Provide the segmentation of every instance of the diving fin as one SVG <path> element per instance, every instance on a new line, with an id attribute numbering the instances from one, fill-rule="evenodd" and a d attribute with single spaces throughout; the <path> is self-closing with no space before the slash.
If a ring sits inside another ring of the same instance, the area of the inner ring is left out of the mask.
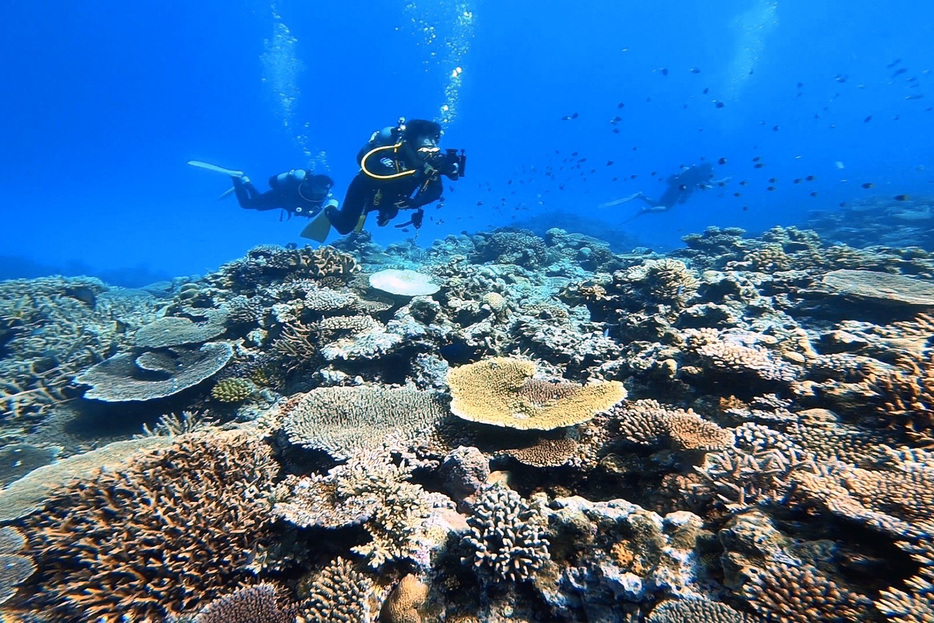
<path id="1" fill-rule="evenodd" d="M 316 217 L 312 219 L 306 227 L 301 231 L 300 236 L 304 238 L 316 241 L 320 243 L 324 243 L 330 233 L 331 227 L 331 223 L 324 211 L 321 211 Z"/>
<path id="2" fill-rule="evenodd" d="M 222 200 L 229 196 L 235 192 L 235 188 L 231 187 L 225 191 L 218 197 L 218 201 Z"/>
<path id="3" fill-rule="evenodd" d="M 364 228 L 367 218 L 367 214 L 365 211 L 360 217 L 357 224 L 354 229 L 354 233 L 360 233 Z"/>
<path id="4" fill-rule="evenodd" d="M 186 164 L 196 167 L 220 173 L 234 177 L 241 177 L 245 172 L 225 168 L 205 162 L 194 160 L 189 160 Z"/>

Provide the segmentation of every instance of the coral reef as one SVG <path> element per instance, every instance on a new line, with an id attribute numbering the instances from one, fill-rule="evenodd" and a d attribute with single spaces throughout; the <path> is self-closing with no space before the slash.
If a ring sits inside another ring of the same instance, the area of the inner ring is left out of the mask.
<path id="1" fill-rule="evenodd" d="M 622 254 L 602 241 L 556 228 L 536 233 L 514 229 L 450 236 L 424 249 L 407 241 L 383 249 L 364 233 L 320 249 L 259 247 L 204 278 L 180 279 L 142 293 L 123 292 L 90 279 L 0 283 L 0 459 L 11 482 L 0 494 L 0 555 L 7 562 L 0 613 L 15 620 L 320 620 L 436 623 L 442 621 L 803 621 L 807 620 L 928 621 L 932 618 L 934 471 L 934 304 L 934 254 L 917 247 L 843 244 L 859 237 L 834 220 L 839 236 L 780 226 L 751 237 L 737 228 L 711 228 L 685 237 L 686 247 L 663 256 L 644 249 Z M 444 286 L 427 296 L 383 296 L 366 279 L 387 269 L 415 271 Z M 906 224 L 927 222 L 927 203 L 888 204 L 866 204 Z M 147 436 L 76 454 L 112 439 L 114 423 L 138 416 Z M 882 223 L 853 209 L 853 220 Z"/>

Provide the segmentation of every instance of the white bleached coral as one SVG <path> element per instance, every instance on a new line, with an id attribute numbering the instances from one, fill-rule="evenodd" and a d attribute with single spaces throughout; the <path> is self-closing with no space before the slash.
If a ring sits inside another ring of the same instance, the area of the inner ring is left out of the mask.
<path id="1" fill-rule="evenodd" d="M 369 283 L 371 287 L 391 294 L 403 296 L 427 296 L 438 292 L 439 286 L 431 281 L 431 276 L 409 270 L 387 269 L 372 274 L 369 278 Z"/>

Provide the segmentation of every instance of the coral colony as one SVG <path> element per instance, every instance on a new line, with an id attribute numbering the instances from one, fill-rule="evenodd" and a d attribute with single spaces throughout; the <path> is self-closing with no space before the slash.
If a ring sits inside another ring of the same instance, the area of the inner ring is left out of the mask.
<path id="1" fill-rule="evenodd" d="M 206 276 L 126 291 L 87 277 L 0 282 L 0 343 L 3 488 L 0 492 L 0 599 L 4 620 L 210 623 L 568 621 L 751 623 L 759 621 L 931 621 L 934 616 L 934 255 L 905 245 L 859 248 L 809 230 L 779 227 L 750 238 L 740 229 L 712 229 L 685 237 L 686 248 L 667 254 L 614 252 L 601 240 L 552 228 L 543 237 L 518 229 L 448 237 L 425 249 L 399 244 L 382 249 L 364 235 L 317 249 L 262 246 Z"/>

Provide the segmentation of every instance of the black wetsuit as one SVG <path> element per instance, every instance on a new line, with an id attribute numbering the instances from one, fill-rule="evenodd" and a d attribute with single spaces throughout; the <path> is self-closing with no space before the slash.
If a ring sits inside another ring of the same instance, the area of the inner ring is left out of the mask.
<path id="1" fill-rule="evenodd" d="M 304 180 L 296 174 L 299 169 L 273 176 L 269 180 L 270 190 L 260 194 L 253 184 L 238 177 L 233 178 L 234 191 L 241 208 L 264 211 L 276 209 L 283 209 L 291 213 L 307 216 L 314 216 L 320 211 L 327 198 L 334 181 L 326 175 L 314 175 L 304 170 Z"/>
<path id="2" fill-rule="evenodd" d="M 713 175 L 712 165 L 704 163 L 700 165 L 694 165 L 670 176 L 666 181 L 668 186 L 659 199 L 655 200 L 640 194 L 637 198 L 647 203 L 654 209 L 649 211 L 662 211 L 670 209 L 676 204 L 685 203 L 694 191 L 699 188 L 703 189 L 709 185 Z"/>
<path id="3" fill-rule="evenodd" d="M 418 162 L 416 158 L 407 156 L 404 147 L 397 151 L 389 149 L 374 153 L 363 163 L 364 157 L 373 149 L 380 146 L 375 137 L 358 153 L 358 160 L 362 169 L 351 182 L 340 210 L 328 208 L 326 213 L 331 223 L 340 234 L 347 234 L 354 230 L 363 214 L 373 211 L 379 211 L 377 222 L 382 227 L 397 215 L 400 209 L 419 209 L 423 206 L 439 199 L 444 191 L 440 173 L 431 167 Z M 391 176 L 403 174 L 389 179 L 382 179 L 371 176 L 367 172 L 380 176 Z M 417 212 L 412 221 L 420 222 L 421 214 Z"/>

